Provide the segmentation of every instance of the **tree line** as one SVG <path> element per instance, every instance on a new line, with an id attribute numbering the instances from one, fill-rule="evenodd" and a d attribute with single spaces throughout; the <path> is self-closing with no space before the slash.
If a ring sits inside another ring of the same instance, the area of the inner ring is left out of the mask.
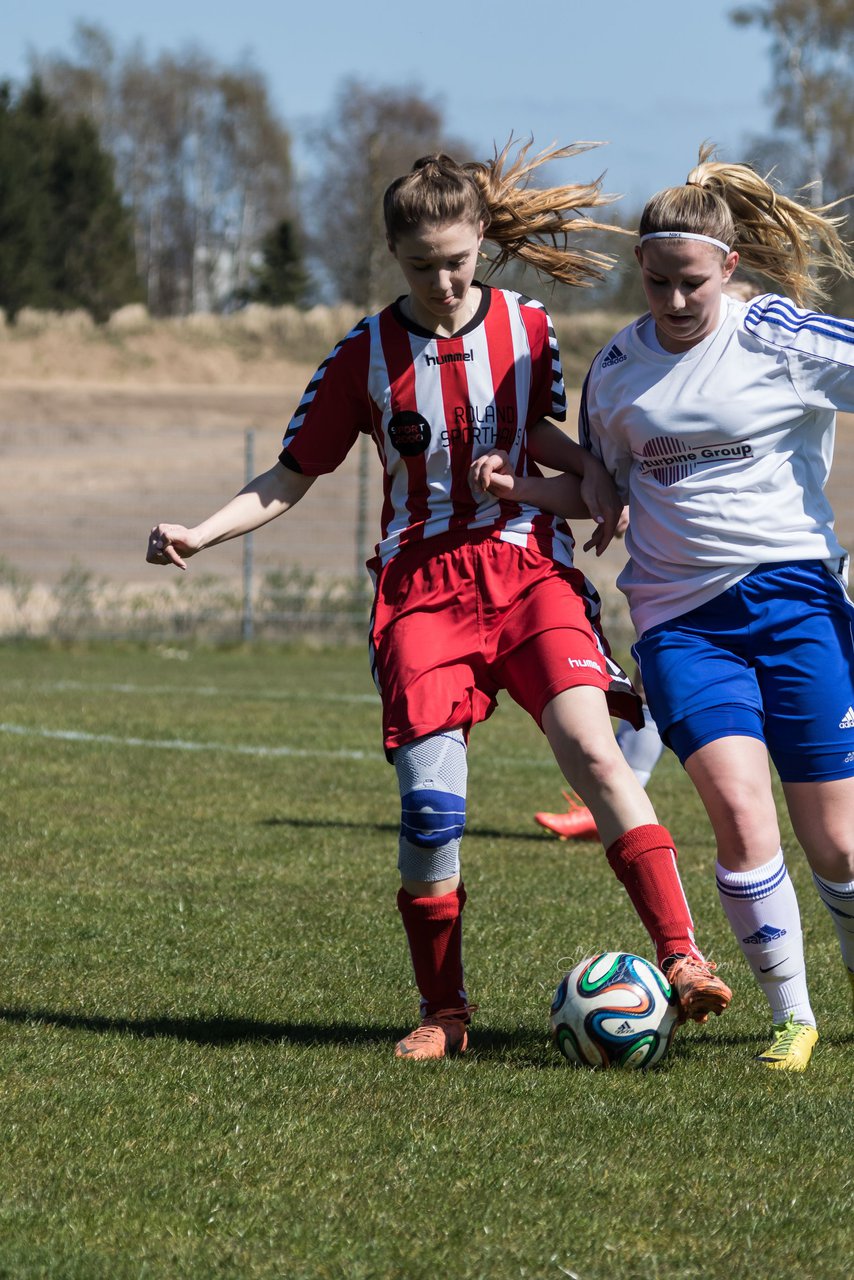
<path id="1" fill-rule="evenodd" d="M 393 262 L 385 251 L 381 222 L 381 192 L 418 155 L 442 149 L 463 159 L 473 153 L 465 139 L 450 137 L 440 109 L 418 91 L 345 81 L 326 117 L 311 132 L 314 173 L 298 185 L 293 171 L 291 133 L 273 110 L 264 78 L 250 63 L 221 67 L 201 47 L 149 57 L 140 44 L 121 51 L 102 27 L 78 22 L 69 53 L 35 56 L 26 86 L 0 85 L 0 305 L 12 318 L 22 306 L 62 309 L 85 307 L 100 321 L 125 302 L 144 301 L 154 315 L 179 315 L 201 310 L 226 310 L 252 300 L 303 305 L 327 296 L 370 308 L 398 286 Z M 765 0 L 731 10 L 735 25 L 759 25 L 769 34 L 775 135 L 748 139 L 745 156 L 765 172 L 772 168 L 785 190 L 807 189 L 814 204 L 839 199 L 854 190 L 854 17 L 849 0 Z M 593 291 L 567 291 L 549 305 L 568 310 L 590 305 L 634 311 L 641 303 L 635 272 L 615 272 Z M 850 288 L 836 288 L 835 309 L 851 309 Z M 536 292 L 540 284 L 522 276 L 511 283 Z M 614 211 L 629 226 L 637 217 Z"/>

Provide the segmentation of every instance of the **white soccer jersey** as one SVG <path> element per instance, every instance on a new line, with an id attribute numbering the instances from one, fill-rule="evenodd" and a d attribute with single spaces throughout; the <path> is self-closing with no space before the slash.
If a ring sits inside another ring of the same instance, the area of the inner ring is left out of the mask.
<path id="1" fill-rule="evenodd" d="M 833 513 L 823 492 L 832 459 L 836 409 L 854 411 L 854 324 L 798 308 L 785 298 L 767 294 L 746 304 L 725 296 L 722 322 L 715 332 L 689 351 L 675 355 L 651 349 L 638 334 L 648 315 L 626 327 L 594 359 L 583 390 L 579 425 L 581 442 L 602 458 L 629 504 L 630 522 L 625 541 L 630 560 L 617 581 L 627 597 L 638 634 L 714 598 L 762 563 L 817 559 L 844 578 L 848 560 L 833 530 Z"/>
<path id="2" fill-rule="evenodd" d="M 566 400 L 557 342 L 549 317 L 542 305 L 513 292 L 483 287 L 479 311 L 461 331 L 448 339 L 429 333 L 406 319 L 398 302 L 359 322 L 315 373 L 284 435 L 281 462 L 301 473 L 314 476 L 334 471 L 363 431 L 372 435 L 384 470 L 384 501 L 378 554 L 384 564 L 404 546 L 453 529 L 472 530 L 495 527 L 502 538 L 525 545 L 531 535 L 559 562 L 571 565 L 573 541 L 566 523 L 533 507 L 498 501 L 487 495 L 476 501 L 468 484 L 468 473 L 473 459 L 497 447 L 507 450 L 519 474 L 540 474 L 527 453 L 526 430 L 546 415 L 561 419 L 566 417 Z"/>

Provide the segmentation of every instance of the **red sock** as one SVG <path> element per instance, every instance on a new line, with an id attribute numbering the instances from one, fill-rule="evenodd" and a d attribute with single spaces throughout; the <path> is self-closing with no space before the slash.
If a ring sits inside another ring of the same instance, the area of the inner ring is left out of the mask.
<path id="1" fill-rule="evenodd" d="M 693 923 L 676 865 L 676 851 L 669 831 L 660 825 L 650 824 L 637 827 L 623 834 L 606 851 L 609 863 L 626 890 L 637 913 L 655 944 L 658 963 L 675 954 L 684 954 L 702 958 L 694 940 Z"/>
<path id="2" fill-rule="evenodd" d="M 437 897 L 415 898 L 402 888 L 398 892 L 397 903 L 407 936 L 417 986 L 421 995 L 421 1017 L 447 1009 L 457 1009 L 468 1005 L 463 979 L 461 914 L 466 901 L 466 893 L 462 882 L 453 892 Z"/>

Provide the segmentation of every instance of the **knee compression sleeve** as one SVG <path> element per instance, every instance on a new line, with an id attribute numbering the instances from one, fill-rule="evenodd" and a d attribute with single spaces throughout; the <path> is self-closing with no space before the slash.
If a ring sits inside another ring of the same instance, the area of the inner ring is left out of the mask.
<path id="1" fill-rule="evenodd" d="M 393 758 L 398 777 L 401 797 L 401 817 L 398 866 L 403 878 L 432 883 L 455 875 L 460 870 L 459 849 L 465 823 L 467 771 L 466 743 L 462 731 L 455 730 L 423 738 L 395 749 Z"/>

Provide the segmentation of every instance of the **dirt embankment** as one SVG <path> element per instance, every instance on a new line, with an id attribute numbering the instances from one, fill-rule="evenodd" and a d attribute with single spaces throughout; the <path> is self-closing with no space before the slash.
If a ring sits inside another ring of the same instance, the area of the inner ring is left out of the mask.
<path id="1" fill-rule="evenodd" d="M 353 311 L 321 309 L 309 314 L 251 308 L 239 318 L 194 317 L 184 321 L 152 322 L 141 309 L 129 309 L 101 330 L 82 316 L 21 316 L 16 327 L 0 326 L 0 472 L 5 540 L 0 552 L 0 593 L 18 582 L 54 585 L 73 569 L 146 592 L 163 578 L 143 561 L 146 532 L 157 519 L 196 522 L 243 485 L 248 429 L 253 429 L 254 472 L 272 464 L 279 450 L 282 432 L 314 368 L 357 317 Z M 358 546 L 358 451 L 343 467 L 311 489 L 297 514 L 255 536 L 259 568 L 356 575 L 363 549 Z M 846 498 L 854 486 L 854 417 L 842 415 L 830 492 L 842 543 L 854 546 L 854 515 Z M 213 573 L 240 577 L 240 543 L 222 545 L 194 565 L 188 578 Z M 579 556 L 582 566 L 609 601 L 624 553 L 618 544 L 601 561 Z M 595 349 L 602 332 L 613 332 L 619 318 L 602 317 L 560 339 Z M 379 525 L 379 461 L 371 454 L 368 510 L 364 515 L 370 544 Z M 570 424 L 578 396 L 570 396 Z M 579 544 L 587 530 L 578 526 Z"/>

